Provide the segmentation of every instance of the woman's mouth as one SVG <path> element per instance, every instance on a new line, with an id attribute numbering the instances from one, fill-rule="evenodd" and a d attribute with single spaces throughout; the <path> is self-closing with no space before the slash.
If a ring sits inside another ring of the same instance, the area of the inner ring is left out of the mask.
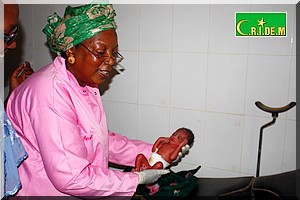
<path id="1" fill-rule="evenodd" d="M 98 74 L 104 78 L 104 79 L 108 78 L 109 74 L 109 72 L 104 70 L 98 70 Z"/>

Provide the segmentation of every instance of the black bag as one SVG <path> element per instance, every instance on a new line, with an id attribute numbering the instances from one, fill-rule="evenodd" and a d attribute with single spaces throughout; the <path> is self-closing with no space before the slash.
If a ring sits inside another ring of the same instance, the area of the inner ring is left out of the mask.
<path id="1" fill-rule="evenodd" d="M 185 171 L 181 171 L 176 173 L 171 170 L 168 174 L 161 176 L 157 181 L 152 184 L 143 185 L 139 185 L 135 194 L 133 198 L 134 199 L 166 199 L 166 197 L 170 197 L 170 199 L 175 199 L 187 197 L 194 189 L 198 187 L 198 183 L 197 179 L 198 178 L 193 175 L 202 167 L 200 166 L 199 165 L 196 169 Z"/>

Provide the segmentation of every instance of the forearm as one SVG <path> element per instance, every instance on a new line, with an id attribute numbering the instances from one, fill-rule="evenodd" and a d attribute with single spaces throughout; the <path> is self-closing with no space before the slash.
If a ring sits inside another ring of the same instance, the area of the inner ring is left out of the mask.
<path id="1" fill-rule="evenodd" d="M 115 133 L 109 131 L 109 161 L 114 163 L 123 165 L 128 166 L 135 166 L 135 160 L 137 155 L 139 154 L 143 154 L 147 159 L 150 157 L 152 146 L 152 144 L 139 140 L 131 140 L 124 136 L 119 134 Z"/>

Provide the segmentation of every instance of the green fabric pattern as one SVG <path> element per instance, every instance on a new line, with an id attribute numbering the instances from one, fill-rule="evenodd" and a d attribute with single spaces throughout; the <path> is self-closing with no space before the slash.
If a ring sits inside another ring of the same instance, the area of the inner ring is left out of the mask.
<path id="1" fill-rule="evenodd" d="M 180 199 L 188 196 L 192 191 L 198 187 L 198 183 L 197 179 L 194 175 L 202 166 L 198 166 L 196 169 L 184 171 L 177 172 L 177 173 L 170 170 L 170 173 L 162 176 L 155 182 L 153 184 L 143 185 L 139 185 L 133 198 L 133 200 L 141 199 L 154 200 L 164 200 L 168 198 L 171 199 Z"/>
<path id="2" fill-rule="evenodd" d="M 116 29 L 116 24 L 114 18 L 116 15 L 114 8 L 111 4 L 90 4 L 86 5 L 80 6 L 75 7 L 67 6 L 65 10 L 64 17 L 62 18 L 55 13 L 47 18 L 48 23 L 42 31 L 47 37 L 47 41 L 52 51 L 59 54 L 79 44 L 85 40 L 90 38 L 102 31 L 112 29 Z"/>

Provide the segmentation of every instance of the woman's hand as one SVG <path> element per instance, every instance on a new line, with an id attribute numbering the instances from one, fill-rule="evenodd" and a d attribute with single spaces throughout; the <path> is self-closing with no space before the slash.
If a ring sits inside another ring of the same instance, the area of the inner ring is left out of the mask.
<path id="1" fill-rule="evenodd" d="M 138 174 L 139 178 L 138 184 L 149 184 L 153 183 L 159 179 L 162 175 L 170 173 L 170 170 L 158 169 L 159 170 L 153 169 L 149 169 L 139 172 L 133 172 L 137 174 Z"/>
<path id="2" fill-rule="evenodd" d="M 7 97 L 4 102 L 4 104 L 5 110 L 7 105 L 8 99 L 13 90 L 19 86 L 19 85 L 25 81 L 27 77 L 31 75 L 34 71 L 31 67 L 30 63 L 27 61 L 25 61 L 25 63 L 20 65 L 16 68 L 14 70 L 12 74 L 9 79 L 9 83 L 10 87 L 9 93 Z"/>
<path id="3" fill-rule="evenodd" d="M 185 138 L 184 141 L 179 144 L 181 145 L 179 145 L 177 150 L 175 150 L 179 152 L 178 153 L 177 155 L 172 155 L 175 157 L 172 157 L 177 159 L 173 159 L 174 164 L 175 163 L 180 161 L 182 157 L 184 157 L 188 152 L 190 148 L 191 147 L 187 144 L 188 142 L 187 138 L 186 140 Z"/>
<path id="4" fill-rule="evenodd" d="M 21 65 L 20 65 L 16 68 L 14 70 L 11 76 L 10 77 L 10 93 L 16 88 L 24 81 L 25 81 L 27 77 L 31 75 L 34 71 L 31 67 L 30 63 L 26 61 L 25 62 L 25 63 Z"/>

